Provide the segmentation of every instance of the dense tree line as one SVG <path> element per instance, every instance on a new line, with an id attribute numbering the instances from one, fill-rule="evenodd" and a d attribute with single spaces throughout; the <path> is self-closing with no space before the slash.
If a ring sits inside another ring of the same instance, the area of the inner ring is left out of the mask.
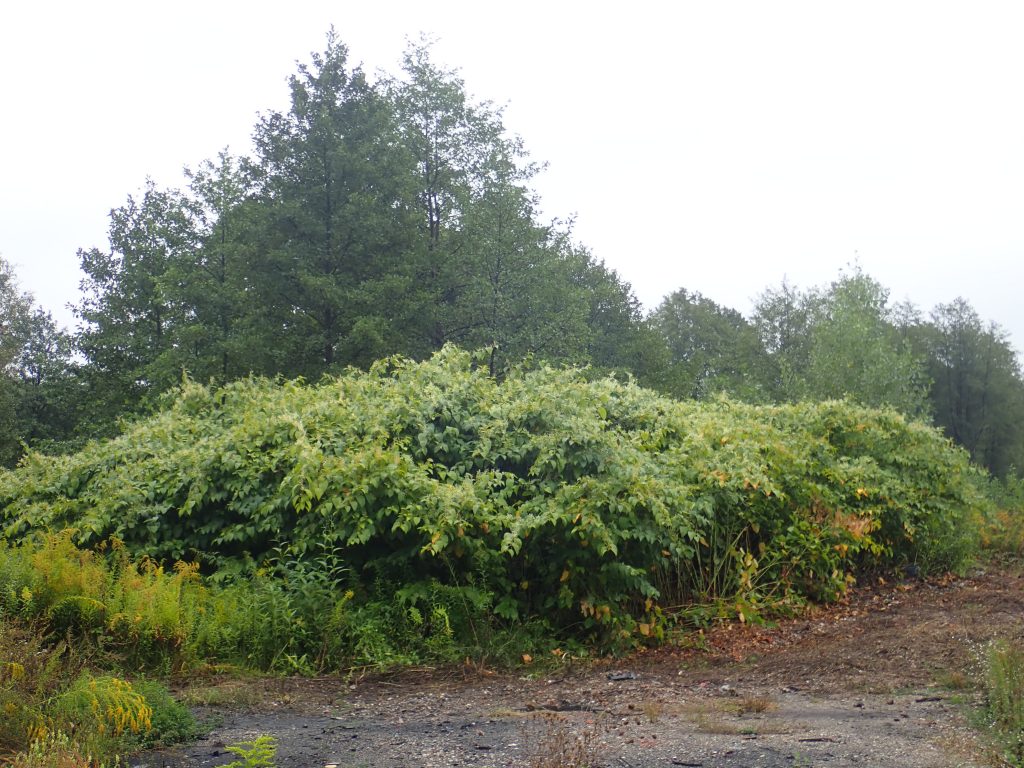
<path id="1" fill-rule="evenodd" d="M 225 153 L 189 174 L 188 190 L 162 190 L 152 183 L 111 213 L 110 249 L 81 251 L 85 298 L 78 312 L 85 325 L 80 342 L 98 391 L 108 393 L 110 414 L 143 402 L 180 379 L 182 370 L 201 380 L 228 380 L 251 373 L 312 378 L 394 353 L 420 358 L 448 343 L 492 348 L 495 371 L 529 353 L 546 359 L 604 363 L 636 345 L 641 311 L 628 286 L 575 243 L 566 227 L 540 221 L 530 181 L 536 171 L 518 139 L 508 136 L 495 107 L 470 101 L 458 76 L 433 65 L 426 45 L 410 46 L 400 76 L 371 82 L 359 67 L 350 67 L 346 49 L 332 34 L 325 50 L 290 78 L 291 109 L 264 115 L 254 129 L 255 156 L 241 159 Z"/>
<path id="2" fill-rule="evenodd" d="M 29 444 L 46 449 L 62 443 L 77 431 L 77 407 L 80 384 L 75 363 L 73 337 L 56 326 L 51 314 L 36 306 L 31 295 L 21 290 L 9 262 L 0 257 L 0 466 L 11 466 L 21 457 L 24 445 Z"/>
<path id="3" fill-rule="evenodd" d="M 841 275 L 828 286 L 801 291 L 785 283 L 762 293 L 749 320 L 734 310 L 720 306 L 704 296 L 681 289 L 666 298 L 649 316 L 650 325 L 660 333 L 670 359 L 649 383 L 679 397 L 706 397 L 720 392 L 745 400 L 777 402 L 847 398 L 875 407 L 892 407 L 913 417 L 930 420 L 970 452 L 974 460 L 1000 477 L 1024 467 L 1024 382 L 1018 357 L 1001 327 L 983 321 L 964 298 L 936 306 L 926 318 L 912 305 L 892 305 L 885 287 L 859 269 Z"/>
<path id="4" fill-rule="evenodd" d="M 84 278 L 76 334 L 66 334 L 19 289 L 7 263 L 0 262 L 0 462 L 13 464 L 27 444 L 52 450 L 115 431 L 118 419 L 148 409 L 183 377 L 222 382 L 255 375 L 315 378 L 397 353 L 421 360 L 448 343 L 491 350 L 488 365 L 495 375 L 527 357 L 631 373 L 642 383 L 678 397 L 704 399 L 723 394 L 757 403 L 846 398 L 932 420 L 999 476 L 1024 465 L 1024 388 L 1018 359 L 1001 328 L 984 322 L 962 298 L 923 315 L 912 306 L 892 305 L 885 287 L 856 269 L 826 286 L 802 291 L 785 283 L 760 295 L 751 318 L 686 288 L 671 294 L 646 317 L 629 285 L 575 241 L 568 224 L 541 219 L 532 182 L 540 168 L 530 160 L 520 139 L 507 133 L 498 107 L 471 99 L 458 75 L 433 63 L 427 43 L 410 44 L 398 75 L 369 79 L 332 32 L 325 47 L 289 79 L 290 107 L 262 115 L 254 129 L 254 153 L 246 158 L 225 152 L 186 173 L 186 189 L 161 188 L 152 180 L 110 213 L 108 247 L 79 251 Z"/>

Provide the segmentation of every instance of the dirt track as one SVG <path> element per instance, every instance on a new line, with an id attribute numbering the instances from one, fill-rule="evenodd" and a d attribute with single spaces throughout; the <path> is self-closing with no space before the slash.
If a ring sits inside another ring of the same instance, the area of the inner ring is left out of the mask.
<path id="1" fill-rule="evenodd" d="M 200 742 L 177 750 L 140 756 L 135 766 L 218 766 L 235 759 L 224 747 L 267 733 L 279 739 L 278 768 L 438 766 L 529 766 L 536 768 L 589 764 L 606 768 L 840 766 L 986 766 L 983 739 L 965 723 L 965 714 L 979 697 L 975 684 L 986 646 L 993 637 L 1024 637 L 1024 577 L 994 570 L 955 580 L 875 586 L 859 590 L 845 603 L 769 629 L 730 624 L 710 632 L 701 650 L 664 649 L 578 669 L 567 667 L 539 678 L 471 673 L 410 673 L 397 678 L 349 683 L 338 679 L 266 680 L 253 684 L 226 682 L 190 691 L 190 696 L 233 702 L 205 710 L 223 719 L 222 725 Z"/>

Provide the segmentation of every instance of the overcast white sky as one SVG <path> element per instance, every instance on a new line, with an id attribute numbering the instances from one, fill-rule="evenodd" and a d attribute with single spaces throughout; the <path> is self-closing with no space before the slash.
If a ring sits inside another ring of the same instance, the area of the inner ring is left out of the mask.
<path id="1" fill-rule="evenodd" d="M 77 299 L 78 247 L 106 246 L 107 213 L 152 176 L 161 187 L 181 185 L 181 168 L 212 157 L 225 146 L 244 153 L 258 111 L 287 108 L 286 77 L 320 48 L 331 23 L 365 69 L 396 71 L 406 35 L 436 34 L 435 59 L 460 70 L 474 96 L 507 104 L 506 123 L 549 168 L 537 182 L 546 216 L 576 216 L 576 237 L 631 283 L 648 309 L 681 286 L 747 313 L 758 292 L 787 278 L 803 288 L 827 282 L 853 260 L 891 289 L 893 300 L 909 299 L 924 309 L 961 295 L 1024 344 L 1024 2 L 630 2 L 398 2 L 120 2 L 87 2 L 8 2 L 0 10 L 0 250 L 41 304 L 69 323 L 64 304 Z"/>

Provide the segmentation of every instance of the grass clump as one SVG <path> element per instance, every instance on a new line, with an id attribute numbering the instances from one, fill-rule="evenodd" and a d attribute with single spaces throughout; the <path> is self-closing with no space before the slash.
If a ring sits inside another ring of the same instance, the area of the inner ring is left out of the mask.
<path id="1" fill-rule="evenodd" d="M 989 651 L 987 670 L 987 701 L 986 710 L 990 725 L 999 745 L 1001 756 L 1007 765 L 1018 767 L 1024 765 L 1024 646 L 1017 642 L 1003 640 L 993 644 Z"/>
<path id="2" fill-rule="evenodd" d="M 10 768 L 105 768 L 119 765 L 120 761 L 116 757 L 111 761 L 96 761 L 90 753 L 86 752 L 70 737 L 62 731 L 55 731 L 32 741 L 28 749 L 15 755 L 9 763 Z"/>
<path id="3" fill-rule="evenodd" d="M 584 725 L 573 730 L 569 724 L 557 717 L 547 717 L 542 720 L 544 727 L 543 731 L 535 741 L 536 747 L 528 757 L 528 768 L 595 768 L 601 764 L 601 752 L 600 733 L 597 725 Z"/>

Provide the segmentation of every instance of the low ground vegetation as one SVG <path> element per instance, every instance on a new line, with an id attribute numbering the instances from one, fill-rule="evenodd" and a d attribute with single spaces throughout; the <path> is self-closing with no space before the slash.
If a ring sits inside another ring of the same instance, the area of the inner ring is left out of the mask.
<path id="1" fill-rule="evenodd" d="M 992 645 L 987 658 L 986 703 L 987 722 L 995 738 L 1000 758 L 1009 766 L 1024 766 L 1024 646 L 1018 641 L 1002 640 Z"/>
<path id="2" fill-rule="evenodd" d="M 44 622 L 28 622 L 5 616 L 0 631 L 0 765 L 9 757 L 13 765 L 27 768 L 91 766 L 115 760 L 118 754 L 164 743 L 173 743 L 195 736 L 199 729 L 190 711 L 172 697 L 162 683 L 138 677 L 131 683 L 123 670 L 112 674 L 98 670 L 122 665 L 114 658 L 99 659 L 90 645 L 73 636 L 46 632 Z"/>

